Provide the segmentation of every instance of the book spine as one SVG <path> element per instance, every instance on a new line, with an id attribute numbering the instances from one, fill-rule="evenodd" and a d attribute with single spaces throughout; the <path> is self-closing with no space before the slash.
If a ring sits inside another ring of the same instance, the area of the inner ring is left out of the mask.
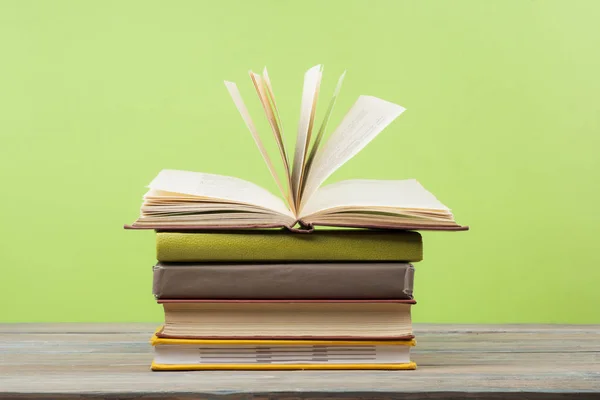
<path id="1" fill-rule="evenodd" d="M 408 266 L 406 269 L 404 279 L 404 287 L 403 292 L 408 299 L 413 299 L 414 274 L 415 269 L 414 268 L 412 264 L 408 264 Z"/>

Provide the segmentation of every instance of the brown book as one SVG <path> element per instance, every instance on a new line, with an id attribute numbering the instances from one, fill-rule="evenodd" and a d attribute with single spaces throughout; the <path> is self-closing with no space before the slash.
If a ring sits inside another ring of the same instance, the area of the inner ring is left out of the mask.
<path id="1" fill-rule="evenodd" d="M 153 267 L 153 294 L 158 299 L 325 299 L 412 299 L 414 274 L 414 267 L 408 263 L 297 263 L 275 264 L 239 264 L 159 263 Z"/>
<path id="2" fill-rule="evenodd" d="M 399 340 L 413 338 L 410 309 L 415 300 L 220 300 L 159 300 L 165 310 L 165 323 L 162 329 L 157 333 L 157 337 L 168 338 L 215 339 L 291 339 L 366 340 Z"/>

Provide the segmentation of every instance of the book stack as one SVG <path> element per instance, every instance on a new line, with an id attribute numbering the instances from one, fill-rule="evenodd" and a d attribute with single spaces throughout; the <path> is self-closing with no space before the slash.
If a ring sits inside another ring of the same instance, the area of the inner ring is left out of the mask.
<path id="1" fill-rule="evenodd" d="M 153 293 L 165 310 L 165 323 L 152 340 L 155 349 L 154 370 L 199 369 L 358 369 L 414 369 L 416 365 L 409 360 L 410 347 L 414 345 L 410 315 L 414 270 L 409 261 L 420 261 L 422 254 L 421 235 L 415 232 L 358 231 L 346 232 L 331 230 L 316 231 L 310 234 L 259 230 L 249 232 L 193 233 L 161 232 L 157 234 L 158 263 L 154 268 Z"/>
<path id="2" fill-rule="evenodd" d="M 150 184 L 142 205 L 140 217 L 126 229 L 156 229 L 158 262 L 153 271 L 153 294 L 164 309 L 165 323 L 152 337 L 155 354 L 152 370 L 277 369 L 414 369 L 417 365 L 410 360 L 410 348 L 415 345 L 411 321 L 414 269 L 411 263 L 422 260 L 422 237 L 416 230 L 463 230 L 468 228 L 456 223 L 451 211 L 413 179 L 397 181 L 351 180 L 320 187 L 332 173 L 359 151 L 405 109 L 399 106 L 371 96 L 361 96 L 326 141 L 324 133 L 344 76 L 339 81 L 316 136 L 312 134 L 323 67 L 317 65 L 305 74 L 301 112 L 293 161 L 289 157 L 272 86 L 267 71 L 250 75 L 274 136 L 283 165 L 284 179 L 279 176 L 259 136 L 235 84 L 226 81 L 226 86 L 255 141 L 281 193 L 281 198 L 254 184 L 237 178 L 178 170 L 162 170 Z"/>

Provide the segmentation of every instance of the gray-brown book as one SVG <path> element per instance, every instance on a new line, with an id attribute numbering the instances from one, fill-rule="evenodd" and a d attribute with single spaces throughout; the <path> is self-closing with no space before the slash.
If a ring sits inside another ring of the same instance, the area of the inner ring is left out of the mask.
<path id="1" fill-rule="evenodd" d="M 357 300 L 378 299 L 413 299 L 414 267 L 409 263 L 325 263 L 263 264 L 179 264 L 160 263 L 153 267 L 153 293 L 157 299 L 254 299 L 258 300 L 295 299 L 333 299 L 353 299 Z"/>

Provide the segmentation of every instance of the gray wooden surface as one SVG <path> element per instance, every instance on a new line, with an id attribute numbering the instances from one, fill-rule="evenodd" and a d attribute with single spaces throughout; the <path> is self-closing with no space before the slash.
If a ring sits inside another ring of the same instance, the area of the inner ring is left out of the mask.
<path id="1" fill-rule="evenodd" d="M 148 340 L 156 325 L 149 324 L 0 324 L 0 398 L 86 399 L 93 398 L 128 399 L 226 399 L 230 400 L 305 399 L 448 399 L 471 398 L 501 399 L 505 398 L 532 399 L 600 398 L 600 326 L 528 325 L 416 325 L 417 346 L 412 357 L 420 365 L 417 371 L 359 371 L 151 372 L 149 366 L 152 356 Z"/>

